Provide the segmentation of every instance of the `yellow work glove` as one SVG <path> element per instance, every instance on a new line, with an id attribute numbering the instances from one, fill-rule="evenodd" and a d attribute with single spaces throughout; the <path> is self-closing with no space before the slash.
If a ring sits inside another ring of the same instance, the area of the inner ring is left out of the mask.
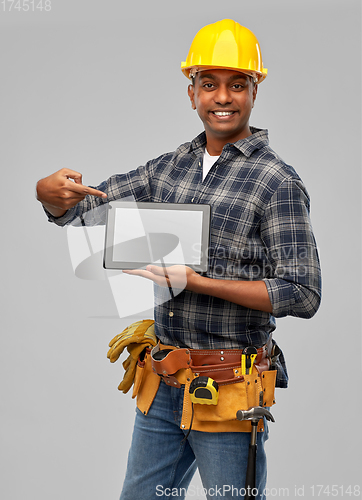
<path id="1" fill-rule="evenodd" d="M 126 394 L 133 384 L 138 358 L 146 346 L 155 346 L 157 343 L 157 339 L 154 333 L 154 320 L 142 320 L 132 324 L 111 340 L 109 344 L 110 349 L 107 354 L 107 356 L 112 363 L 116 361 L 126 347 L 129 353 L 128 357 L 123 363 L 123 367 L 125 371 L 124 377 L 118 388 Z"/>

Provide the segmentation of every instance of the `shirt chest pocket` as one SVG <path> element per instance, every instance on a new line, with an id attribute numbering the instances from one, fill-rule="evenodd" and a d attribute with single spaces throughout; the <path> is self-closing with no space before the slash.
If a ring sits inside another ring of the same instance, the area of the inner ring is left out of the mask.
<path id="1" fill-rule="evenodd" d="M 245 245 L 259 233 L 259 230 L 261 217 L 253 203 L 244 201 L 239 199 L 237 201 L 225 199 L 222 203 L 216 204 L 212 206 L 212 216 L 211 231 L 214 235 L 219 237 L 223 235 L 239 244 Z"/>

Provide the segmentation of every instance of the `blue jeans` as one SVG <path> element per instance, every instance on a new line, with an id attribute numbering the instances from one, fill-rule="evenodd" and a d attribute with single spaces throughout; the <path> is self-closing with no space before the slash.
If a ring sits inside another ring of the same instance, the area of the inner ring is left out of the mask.
<path id="1" fill-rule="evenodd" d="M 211 500 L 215 498 L 234 499 L 243 499 L 245 491 L 245 481 L 250 434 L 242 432 L 218 433 L 191 431 L 188 437 L 184 439 L 187 432 L 180 429 L 184 388 L 169 387 L 161 380 L 160 388 L 146 417 L 137 409 L 131 448 L 129 454 L 126 475 L 120 500 L 125 500 L 184 499 L 187 489 L 196 470 L 198 467 L 204 490 L 198 495 L 193 494 L 196 498 L 203 497 Z M 265 432 L 258 433 L 257 450 L 256 485 L 258 492 L 256 499 L 261 500 L 266 499 L 263 493 L 266 483 L 266 457 L 263 445 L 268 438 L 268 426 L 264 420 Z"/>

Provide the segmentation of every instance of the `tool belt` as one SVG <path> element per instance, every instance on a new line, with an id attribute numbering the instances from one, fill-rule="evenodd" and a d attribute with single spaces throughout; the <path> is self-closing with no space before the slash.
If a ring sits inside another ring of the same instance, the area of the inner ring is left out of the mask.
<path id="1" fill-rule="evenodd" d="M 154 373 L 159 374 L 168 385 L 179 387 L 184 383 L 183 373 L 179 371 L 190 367 L 195 376 L 208 376 L 215 380 L 219 386 L 231 384 L 239 382 L 243 380 L 243 375 L 241 371 L 241 362 L 243 350 L 235 349 L 201 350 L 188 349 L 163 346 L 162 350 L 160 343 L 153 348 L 151 354 L 152 366 Z M 269 369 L 270 365 L 270 355 L 272 348 L 271 334 L 268 341 L 265 345 L 258 349 L 254 365 L 259 373 Z M 159 357 L 158 354 L 165 353 L 164 357 Z"/>
<path id="2" fill-rule="evenodd" d="M 132 398 L 137 396 L 137 406 L 146 415 L 157 392 L 161 378 L 167 385 L 179 388 L 185 386 L 181 429 L 189 429 L 192 421 L 192 429 L 207 432 L 250 432 L 251 428 L 250 422 L 236 420 L 236 414 L 237 410 L 247 410 L 251 407 L 261 405 L 269 407 L 275 404 L 274 393 L 276 377 L 276 370 L 270 370 L 273 351 L 271 334 L 266 344 L 257 350 L 251 373 L 242 373 L 242 358 L 243 350 L 236 349 L 196 350 L 164 345 L 160 343 L 152 349 L 147 348 L 143 359 L 138 361 Z M 194 377 L 204 376 L 212 378 L 219 386 L 219 400 L 216 406 L 197 404 L 192 405 L 189 393 L 190 385 Z M 264 422 L 260 420 L 258 430 L 263 432 Z"/>

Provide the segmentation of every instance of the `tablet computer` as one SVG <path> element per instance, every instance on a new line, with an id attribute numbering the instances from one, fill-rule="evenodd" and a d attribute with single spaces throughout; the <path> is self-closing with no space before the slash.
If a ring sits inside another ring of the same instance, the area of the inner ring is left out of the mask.
<path id="1" fill-rule="evenodd" d="M 203 204 L 154 203 L 143 202 L 113 201 L 108 204 L 103 265 L 107 269 L 135 269 L 143 268 L 149 264 L 153 264 L 162 266 L 181 265 L 189 266 L 197 272 L 206 272 L 208 265 L 208 253 L 210 226 L 210 206 Z"/>

